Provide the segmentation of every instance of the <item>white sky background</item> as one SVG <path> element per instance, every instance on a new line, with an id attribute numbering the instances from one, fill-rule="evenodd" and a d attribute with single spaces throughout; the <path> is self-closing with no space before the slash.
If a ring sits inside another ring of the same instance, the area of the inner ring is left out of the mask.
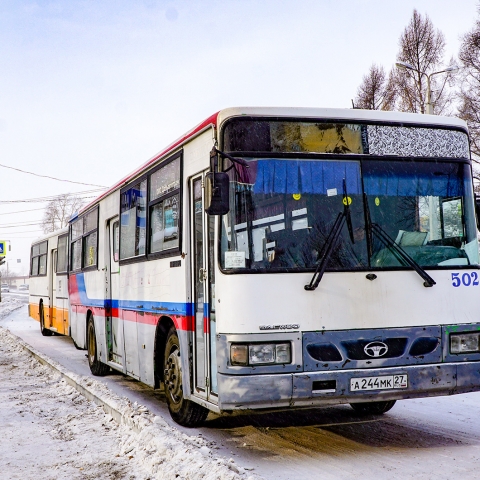
<path id="1" fill-rule="evenodd" d="M 458 52 L 460 36 L 472 28 L 477 15 L 477 0 L 191 0 L 46 1 L 0 0 L 0 163 L 42 174 L 88 183 L 109 186 L 208 116 L 222 108 L 233 106 L 305 106 L 350 108 L 358 86 L 372 63 L 382 64 L 388 71 L 395 61 L 400 35 L 410 20 L 414 8 L 430 17 L 434 25 L 444 33 L 447 44 L 445 63 Z M 16 222 L 35 223 L 44 215 L 41 210 L 18 214 L 6 213 L 44 207 L 39 203 L 0 204 L 0 239 L 11 239 L 9 269 L 27 272 L 30 243 L 42 232 L 34 226 L 4 228 Z M 92 188 L 33 177 L 0 167 L 0 201 L 25 199 L 85 190 Z M 22 258 L 22 269 L 15 261 Z"/>

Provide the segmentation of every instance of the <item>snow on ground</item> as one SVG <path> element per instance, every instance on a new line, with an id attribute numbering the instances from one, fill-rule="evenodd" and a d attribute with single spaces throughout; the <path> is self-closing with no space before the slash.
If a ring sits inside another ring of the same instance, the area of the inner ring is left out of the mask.
<path id="1" fill-rule="evenodd" d="M 13 298 L 9 296 L 2 295 L 2 300 L 0 303 L 0 319 L 2 319 L 9 315 L 13 311 L 25 305 L 24 300 L 23 302 L 17 298 Z"/>
<path id="2" fill-rule="evenodd" d="M 66 382 L 59 373 L 40 363 L 21 346 L 21 341 L 7 330 L 0 326 L 0 424 L 2 452 L 0 459 L 0 478 L 19 479 L 42 478 L 55 480 L 66 479 L 153 479 L 258 480 L 258 476 L 235 464 L 233 460 L 215 456 L 216 445 L 203 439 L 201 435 L 187 435 L 168 425 L 161 417 L 151 414 L 145 407 L 116 396 L 102 383 L 94 379 L 68 374 L 85 388 L 104 400 L 122 414 L 123 422 L 119 425 L 99 407 L 89 401 Z M 0 319 L 24 304 L 15 299 L 4 298 L 0 305 Z"/>

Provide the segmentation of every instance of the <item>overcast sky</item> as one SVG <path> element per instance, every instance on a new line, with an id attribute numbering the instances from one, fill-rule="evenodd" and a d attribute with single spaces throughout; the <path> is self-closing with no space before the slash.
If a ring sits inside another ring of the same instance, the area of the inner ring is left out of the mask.
<path id="1" fill-rule="evenodd" d="M 477 15 L 477 0 L 189 0 L 46 1 L 0 0 L 0 164 L 74 181 L 109 186 L 208 116 L 222 108 L 233 106 L 302 106 L 350 108 L 358 86 L 372 63 L 383 64 L 388 71 L 394 64 L 400 35 L 410 19 L 414 8 L 430 17 L 434 25 L 444 33 L 447 45 L 445 62 L 457 54 L 461 35 L 472 28 Z M 35 177 L 0 167 L 0 239 L 11 239 L 10 268 L 19 270 L 16 259 L 21 257 L 23 269 L 27 271 L 30 244 L 41 232 L 35 224 L 6 228 L 13 223 L 34 223 L 41 220 L 43 203 L 2 203 L 94 188 Z M 14 213 L 21 210 L 33 210 L 22 214 Z"/>

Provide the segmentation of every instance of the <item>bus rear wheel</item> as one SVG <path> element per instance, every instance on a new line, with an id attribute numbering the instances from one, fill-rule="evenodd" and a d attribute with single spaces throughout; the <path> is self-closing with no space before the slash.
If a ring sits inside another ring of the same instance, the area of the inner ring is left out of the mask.
<path id="1" fill-rule="evenodd" d="M 45 336 L 52 336 L 54 332 L 50 330 L 45 327 L 43 302 L 39 308 L 40 326 L 40 330 L 42 335 Z"/>
<path id="2" fill-rule="evenodd" d="M 208 410 L 200 405 L 184 398 L 183 394 L 182 375 L 180 344 L 176 330 L 173 325 L 169 331 L 165 347 L 164 358 L 164 373 L 163 377 L 164 381 L 166 399 L 169 411 L 173 420 L 180 425 L 191 428 L 199 426 L 204 422 L 208 414 Z"/>
<path id="3" fill-rule="evenodd" d="M 87 356 L 90 369 L 92 374 L 96 376 L 104 376 L 109 373 L 110 367 L 102 362 L 98 359 L 98 355 L 96 337 L 94 320 L 91 315 L 88 321 L 87 332 Z"/>
<path id="4" fill-rule="evenodd" d="M 386 401 L 354 403 L 350 404 L 354 411 L 361 414 L 368 415 L 366 414 L 376 415 L 380 415 L 385 413 L 389 411 L 395 404 L 396 400 Z"/>

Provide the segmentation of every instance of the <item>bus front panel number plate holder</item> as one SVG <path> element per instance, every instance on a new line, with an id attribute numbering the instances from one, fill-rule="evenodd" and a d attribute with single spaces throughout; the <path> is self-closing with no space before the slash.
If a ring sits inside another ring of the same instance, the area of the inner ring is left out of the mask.
<path id="1" fill-rule="evenodd" d="M 398 375 L 379 376 L 369 377 L 350 378 L 350 391 L 382 390 L 391 389 L 403 389 L 408 387 L 408 374 L 402 374 Z"/>

